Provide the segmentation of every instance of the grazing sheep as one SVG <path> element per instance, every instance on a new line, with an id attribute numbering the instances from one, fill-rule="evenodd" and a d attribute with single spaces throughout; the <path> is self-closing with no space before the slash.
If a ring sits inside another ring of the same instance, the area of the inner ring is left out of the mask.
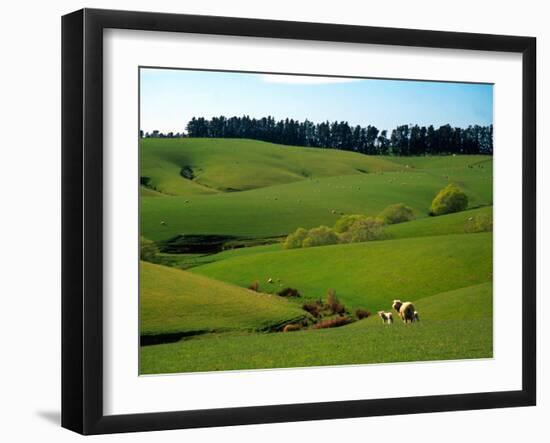
<path id="1" fill-rule="evenodd" d="M 410 302 L 401 302 L 401 300 L 393 300 L 392 308 L 399 314 L 399 316 L 404 323 L 412 323 L 414 319 L 414 314 L 415 310 L 414 305 Z"/>
<path id="2" fill-rule="evenodd" d="M 416 311 L 414 311 L 413 318 L 414 321 L 418 322 L 420 321 L 418 312 Z"/>
<path id="3" fill-rule="evenodd" d="M 166 224 L 166 223 L 164 220 L 159 223 L 163 226 L 167 225 Z"/>
<path id="4" fill-rule="evenodd" d="M 383 324 L 392 324 L 393 322 L 393 314 L 390 312 L 379 311 L 378 314 L 379 316 L 382 320 Z"/>
<path id="5" fill-rule="evenodd" d="M 269 283 L 273 283 L 273 279 L 271 278 L 272 277 L 268 278 L 267 282 Z"/>
<path id="6" fill-rule="evenodd" d="M 284 326 L 283 331 L 284 332 L 290 332 L 297 331 L 301 329 L 301 326 L 297 324 L 288 324 Z"/>

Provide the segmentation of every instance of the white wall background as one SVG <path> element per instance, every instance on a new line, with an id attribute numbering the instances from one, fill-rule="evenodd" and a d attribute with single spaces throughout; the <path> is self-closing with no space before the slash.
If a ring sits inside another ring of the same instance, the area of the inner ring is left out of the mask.
<path id="1" fill-rule="evenodd" d="M 550 174 L 549 156 L 543 154 L 543 132 L 550 119 L 550 93 L 542 85 L 542 77 L 550 75 L 550 34 L 544 2 L 535 0 L 499 1 L 460 0 L 444 4 L 436 0 L 365 1 L 341 0 L 334 2 L 283 0 L 269 2 L 237 0 L 204 0 L 186 3 L 164 0 L 146 1 L 142 0 L 80 1 L 55 0 L 44 2 L 19 1 L 4 3 L 2 12 L 0 66 L 0 251 L 0 395 L 0 438 L 4 441 L 76 441 L 84 438 L 59 427 L 60 399 L 60 16 L 82 7 L 125 9 L 323 22 L 537 36 L 538 43 L 539 227 L 550 222 L 548 194 L 548 180 L 542 177 L 543 168 Z M 398 429 L 416 429 L 406 440 L 414 442 L 455 442 L 493 440 L 516 441 L 547 434 L 547 418 L 550 414 L 549 351 L 550 326 L 539 316 L 539 407 L 526 408 L 252 426 L 94 437 L 94 441 L 170 442 L 175 441 L 275 442 L 288 441 L 374 440 L 395 441 L 404 439 Z M 550 235 L 539 228 L 539 275 L 550 266 Z M 547 275 L 539 278 L 539 313 L 549 308 L 550 280 Z"/>

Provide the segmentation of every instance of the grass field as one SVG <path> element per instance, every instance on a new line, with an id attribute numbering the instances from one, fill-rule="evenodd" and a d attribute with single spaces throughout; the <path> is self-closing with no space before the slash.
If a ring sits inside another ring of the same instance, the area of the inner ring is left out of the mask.
<path id="1" fill-rule="evenodd" d="M 362 156 L 342 151 L 285 146 L 283 151 L 282 146 L 260 141 L 239 139 L 186 138 L 182 139 L 140 139 L 141 176 L 149 177 L 152 185 L 159 191 L 169 195 L 190 196 L 208 194 L 214 192 L 239 191 L 298 181 L 308 178 L 316 178 L 372 172 L 399 170 L 404 167 L 386 159 L 375 156 Z M 186 175 L 193 179 L 185 179 L 180 172 L 184 169 L 188 171 Z"/>
<path id="2" fill-rule="evenodd" d="M 481 216 L 485 216 L 492 217 L 493 210 L 491 206 L 435 217 L 430 217 L 416 220 L 406 223 L 395 224 L 387 227 L 387 232 L 391 238 L 401 238 L 457 234 L 464 233 L 464 228 L 467 221 L 471 218 Z"/>
<path id="3" fill-rule="evenodd" d="M 191 272 L 246 287 L 255 281 L 259 281 L 263 292 L 272 293 L 283 287 L 297 288 L 306 300 L 323 298 L 329 288 L 334 289 L 341 300 L 351 308 L 365 307 L 372 310 L 389 309 L 392 299 L 415 299 L 445 291 L 488 281 L 491 277 L 492 233 L 479 233 L 429 237 L 424 237 L 297 249 L 240 256 L 193 268 Z M 273 279 L 273 284 L 266 283 L 269 278 Z"/>
<path id="4" fill-rule="evenodd" d="M 492 217 L 492 206 L 484 207 L 441 216 L 436 218 L 430 217 L 423 218 L 406 223 L 391 225 L 386 228 L 386 233 L 389 239 L 394 239 L 455 234 L 460 234 L 464 233 L 464 226 L 469 219 L 478 216 L 488 216 Z M 165 262 L 172 266 L 184 269 L 188 269 L 193 267 L 237 257 L 248 255 L 254 255 L 262 253 L 279 251 L 284 250 L 280 241 L 267 245 L 230 249 L 218 253 L 210 254 L 161 254 Z"/>
<path id="5" fill-rule="evenodd" d="M 406 157 L 382 157 L 389 161 L 412 168 L 421 169 L 445 169 L 449 170 L 456 169 L 472 168 L 477 169 L 487 169 L 492 171 L 492 156 L 472 155 L 464 155 L 456 156 L 448 155 L 446 156 L 428 156 Z"/>
<path id="6" fill-rule="evenodd" d="M 221 282 L 171 268 L 144 262 L 140 262 L 141 291 L 140 298 L 141 336 L 181 333 L 186 334 L 240 330 L 265 330 L 278 324 L 299 319 L 305 316 L 305 312 L 295 305 L 282 298 L 258 293 Z"/>
<path id="7" fill-rule="evenodd" d="M 142 235 L 156 241 L 168 239 L 177 235 L 202 234 L 225 234 L 248 238 L 253 238 L 285 235 L 299 227 L 314 227 L 322 224 L 333 225 L 342 214 L 357 214 L 376 215 L 388 205 L 397 202 L 406 204 L 414 209 L 418 218 L 427 217 L 430 204 L 437 191 L 449 182 L 443 176 L 425 172 L 406 172 L 401 173 L 367 174 L 333 177 L 313 180 L 307 179 L 299 182 L 240 192 L 223 193 L 195 198 L 173 197 L 142 199 L 141 218 Z M 492 205 L 491 179 L 484 174 L 479 177 L 464 171 L 455 175 L 469 196 L 471 207 Z"/>
<path id="8" fill-rule="evenodd" d="M 142 337 L 157 337 L 160 343 L 141 347 L 140 373 L 161 373 L 473 358 L 492 357 L 492 232 L 465 233 L 465 224 L 472 218 L 492 215 L 492 156 L 378 157 L 333 150 L 284 146 L 250 140 L 227 139 L 142 139 L 141 144 L 141 235 L 163 247 L 191 238 L 196 241 L 218 235 L 225 244 L 210 252 L 160 253 L 157 260 L 166 266 L 142 262 L 140 274 L 140 325 Z M 287 250 L 282 248 L 281 240 L 299 227 L 332 226 L 342 214 L 376 215 L 393 203 L 404 203 L 413 209 L 416 220 L 388 226 L 384 240 Z M 375 316 L 334 329 L 311 329 L 312 318 L 301 308 L 304 301 L 322 299 L 331 287 L 351 314 L 358 308 L 390 311 L 393 298 L 414 301 L 422 321 L 406 326 L 398 322 L 388 328 Z M 469 202 L 467 211 L 436 217 L 427 216 L 434 195 L 451 181 L 466 191 Z M 283 325 L 307 319 L 308 327 L 293 333 L 273 332 Z M 274 294 L 284 287 L 298 288 L 302 298 L 285 299 Z M 257 280 L 260 293 L 246 289 Z"/>
<path id="9" fill-rule="evenodd" d="M 227 334 L 220 336 L 204 336 L 174 343 L 142 348 L 140 372 L 146 374 L 159 373 L 297 367 L 355 364 L 478 358 L 488 358 L 492 356 L 492 289 L 490 282 L 418 300 L 417 304 L 423 315 L 421 322 L 411 327 L 398 322 L 389 327 L 381 324 L 378 318 L 372 317 L 341 328 L 320 330 L 307 330 L 290 333 L 260 334 Z M 454 308 L 456 301 L 463 307 L 457 313 L 447 308 Z"/>

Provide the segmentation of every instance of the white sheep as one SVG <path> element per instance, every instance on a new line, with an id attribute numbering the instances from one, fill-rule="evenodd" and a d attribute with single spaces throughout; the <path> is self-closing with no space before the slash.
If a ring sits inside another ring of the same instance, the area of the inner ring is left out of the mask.
<path id="1" fill-rule="evenodd" d="M 383 324 L 392 324 L 393 322 L 393 314 L 390 312 L 379 311 L 378 314 L 379 316 L 382 320 Z"/>
<path id="2" fill-rule="evenodd" d="M 400 300 L 393 300 L 392 308 L 399 314 L 399 316 L 404 323 L 412 323 L 414 320 L 414 314 L 415 310 L 414 305 L 410 302 L 403 302 Z"/>

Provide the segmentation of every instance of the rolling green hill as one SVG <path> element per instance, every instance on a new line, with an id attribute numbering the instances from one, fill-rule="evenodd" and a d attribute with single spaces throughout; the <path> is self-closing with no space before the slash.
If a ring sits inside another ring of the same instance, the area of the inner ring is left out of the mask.
<path id="1" fill-rule="evenodd" d="M 254 281 L 259 281 L 262 292 L 274 292 L 283 287 L 289 286 L 297 289 L 308 299 L 324 298 L 328 288 L 333 288 L 341 300 L 351 309 L 364 307 L 373 311 L 390 308 L 392 299 L 417 299 L 446 291 L 489 281 L 492 277 L 492 233 L 478 233 L 400 239 L 287 250 L 240 256 L 192 268 L 191 272 L 246 287 Z M 266 283 L 269 278 L 274 280 L 273 284 Z"/>
<path id="2" fill-rule="evenodd" d="M 415 304 L 421 315 L 421 323 L 405 326 L 398 320 L 391 326 L 383 325 L 376 316 L 340 328 L 319 330 L 305 330 L 289 333 L 263 334 L 231 334 L 218 337 L 206 336 L 171 344 L 146 347 L 141 350 L 140 373 L 162 373 L 316 366 L 400 362 L 492 357 L 493 348 L 492 335 L 492 283 L 485 283 L 420 299 Z"/>
<path id="3" fill-rule="evenodd" d="M 272 144 L 255 140 L 239 139 L 192 138 L 170 139 L 161 139 L 149 138 L 140 140 L 140 176 L 149 178 L 149 186 L 168 195 L 191 196 L 209 194 L 216 192 L 239 191 L 298 181 L 303 179 L 403 169 L 403 166 L 393 163 L 388 159 L 335 150 L 296 147 Z"/>
<path id="4" fill-rule="evenodd" d="M 179 270 L 144 262 L 140 263 L 140 336 L 185 333 L 191 334 L 218 331 L 245 330 L 262 330 L 295 319 L 303 317 L 305 313 L 297 306 L 279 297 L 261 294 L 225 283 Z"/>
<path id="5" fill-rule="evenodd" d="M 272 237 L 286 235 L 299 227 L 309 228 L 323 224 L 332 226 L 342 213 L 376 215 L 387 206 L 394 203 L 403 203 L 415 209 L 417 217 L 426 217 L 434 195 L 450 181 L 443 176 L 424 172 L 406 172 L 402 173 L 360 174 L 302 181 L 247 191 L 190 197 L 141 198 L 141 233 L 153 241 L 166 240 L 178 235 L 201 234 L 223 234 L 251 238 Z M 462 171 L 455 177 L 469 196 L 470 207 L 492 204 L 492 189 L 485 177 Z"/>
<path id="6" fill-rule="evenodd" d="M 422 319 L 436 319 L 440 321 L 451 320 L 457 320 L 462 321 L 469 320 L 490 319 L 493 315 L 493 305 L 492 301 L 493 286 L 492 282 L 487 282 L 478 285 L 462 288 L 433 296 L 423 298 L 415 301 L 415 306 L 422 315 Z"/>
<path id="7" fill-rule="evenodd" d="M 140 210 L 141 235 L 162 245 L 164 252 L 154 258 L 171 267 L 142 262 L 140 266 L 140 331 L 143 338 L 140 356 L 140 373 L 159 373 L 270 368 L 492 357 L 492 232 L 464 233 L 465 223 L 472 217 L 493 215 L 492 156 L 373 157 L 344 151 L 276 145 L 248 139 L 177 139 L 141 139 L 140 144 L 141 189 Z M 387 240 L 286 250 L 279 241 L 299 227 L 332 226 L 344 214 L 378 215 L 388 204 L 404 203 L 415 211 L 415 220 L 386 227 Z M 302 308 L 304 301 L 324 298 L 330 287 L 352 313 L 358 308 L 390 311 L 393 298 L 413 301 L 420 314 L 421 322 L 405 326 L 399 320 L 392 326 L 383 325 L 376 316 L 335 329 L 307 329 L 290 333 L 266 332 L 308 316 Z M 450 182 L 458 184 L 470 198 L 468 211 L 429 218 L 429 206 L 436 193 Z M 273 294 L 285 287 L 297 288 L 303 296 L 297 299 L 285 299 Z M 257 280 L 261 293 L 245 289 Z"/>
<path id="8" fill-rule="evenodd" d="M 434 217 L 427 217 L 404 223 L 385 226 L 385 231 L 389 239 L 394 239 L 431 236 L 454 234 L 463 234 L 465 231 L 465 225 L 469 219 L 480 216 L 492 216 L 492 206 L 485 207 Z M 161 254 L 163 258 L 173 266 L 184 269 L 220 261 L 239 256 L 258 254 L 283 250 L 282 242 L 277 242 L 272 244 L 259 246 L 245 247 L 230 249 L 218 253 L 208 254 Z"/>
<path id="9" fill-rule="evenodd" d="M 413 156 L 409 157 L 403 156 L 385 156 L 384 158 L 395 163 L 418 169 L 461 169 L 471 167 L 477 169 L 487 169 L 491 170 L 492 166 L 492 156 L 486 155 L 460 155 L 456 156 L 448 155 L 436 155 L 434 156 Z"/>
<path id="10" fill-rule="evenodd" d="M 275 237 L 285 235 L 299 227 L 313 227 L 323 224 L 332 225 L 342 213 L 359 213 L 375 215 L 391 203 L 405 203 L 416 211 L 417 218 L 426 216 L 432 199 L 439 190 L 451 181 L 462 187 L 469 196 L 469 207 L 492 205 L 492 159 L 484 156 L 434 157 L 377 157 L 336 150 L 284 146 L 251 140 L 231 139 L 184 139 L 142 139 L 140 145 L 142 186 L 141 213 L 141 234 L 154 241 L 164 241 L 179 235 L 200 234 L 219 234 L 250 238 Z M 424 169 L 409 167 L 409 163 Z"/>
<path id="11" fill-rule="evenodd" d="M 410 222 L 391 225 L 386 228 L 386 231 L 391 238 L 401 238 L 455 234 L 464 233 L 465 224 L 471 218 L 482 216 L 488 216 L 492 217 L 493 211 L 491 206 L 434 217 L 429 217 L 411 221 Z"/>

